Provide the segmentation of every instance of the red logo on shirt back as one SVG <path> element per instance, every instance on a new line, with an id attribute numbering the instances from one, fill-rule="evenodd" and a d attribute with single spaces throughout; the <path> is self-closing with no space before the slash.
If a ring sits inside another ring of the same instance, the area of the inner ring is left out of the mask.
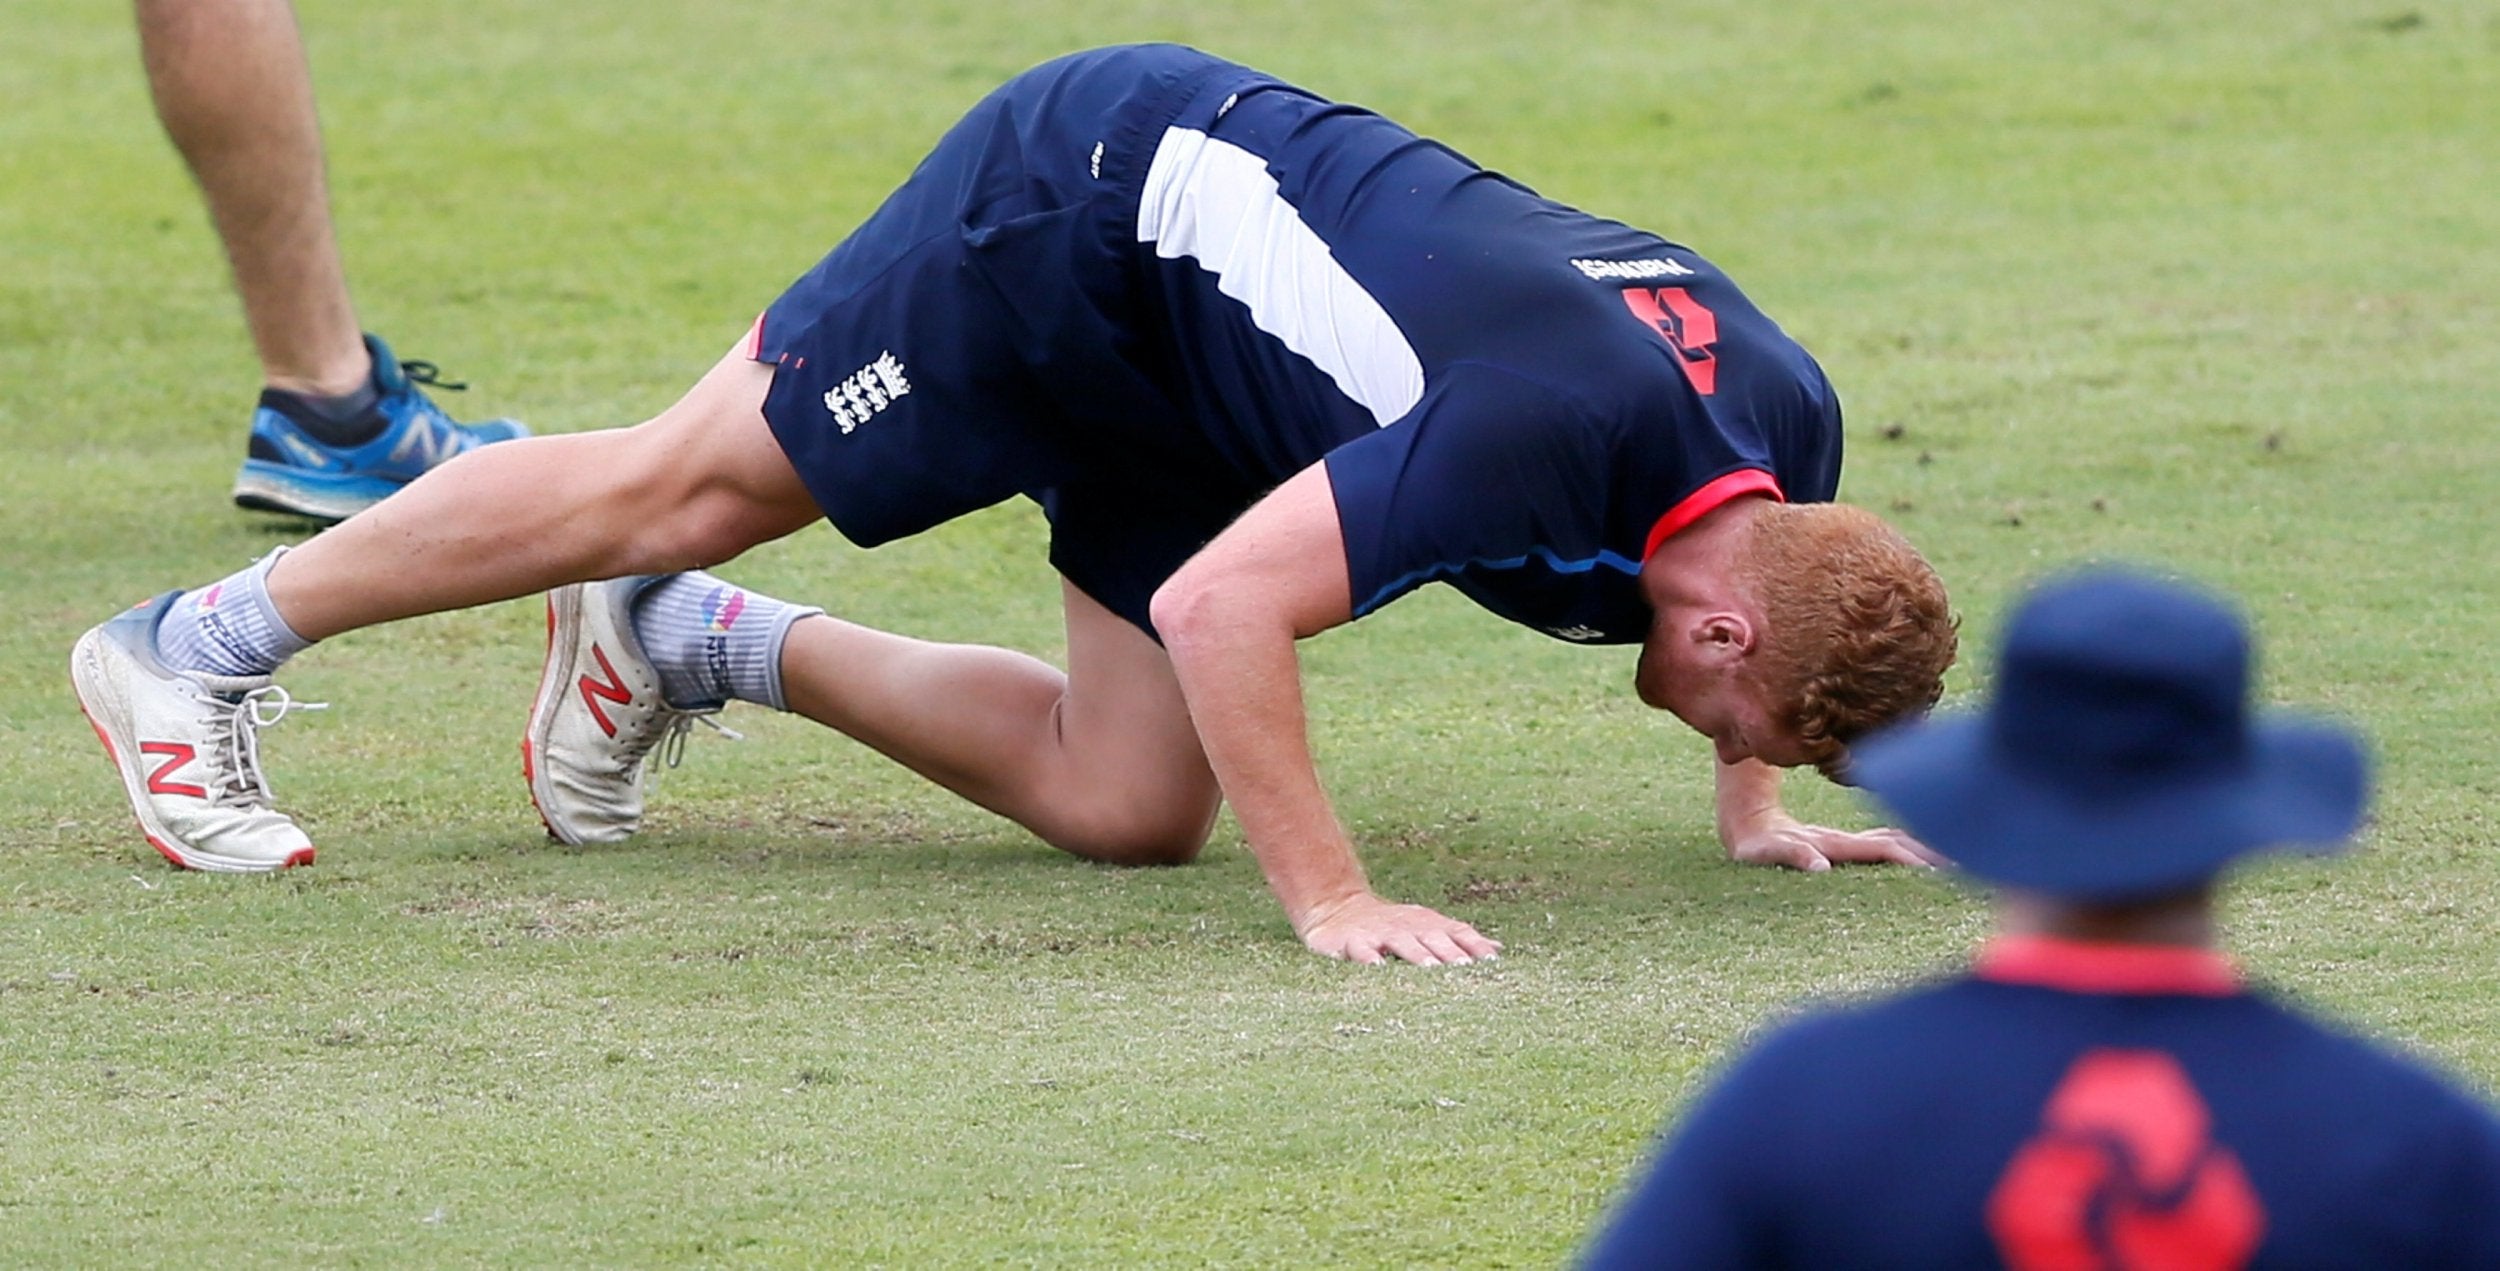
<path id="1" fill-rule="evenodd" d="M 1678 354 L 1678 363 L 1696 393 L 1707 396 L 1715 392 L 1716 361 L 1710 346 L 1718 340 L 1715 315 L 1691 296 L 1686 289 L 1678 287 L 1657 288 L 1627 287 L 1621 292 L 1632 313 L 1656 330 Z"/>
<path id="2" fill-rule="evenodd" d="M 2016 1152 L 1987 1204 L 1987 1226 L 2012 1271 L 2128 1271 L 2161 1267 L 2181 1271 L 2237 1271 L 2251 1259 L 2265 1232 L 2264 1208 L 2233 1152 L 2210 1139 L 2210 1111 L 2175 1058 L 2161 1051 L 2096 1049 L 2079 1057 L 2047 1101 L 2039 1132 Z"/>

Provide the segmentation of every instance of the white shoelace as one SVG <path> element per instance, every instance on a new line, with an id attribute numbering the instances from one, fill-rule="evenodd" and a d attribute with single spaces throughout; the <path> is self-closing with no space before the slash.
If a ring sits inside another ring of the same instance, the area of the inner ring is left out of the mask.
<path id="1" fill-rule="evenodd" d="M 628 752 L 628 763 L 640 763 L 644 755 L 656 752 L 662 767 L 673 769 L 681 765 L 688 737 L 698 722 L 732 741 L 743 741 L 743 734 L 720 723 L 716 717 L 720 708 L 715 708 L 697 711 L 669 710 L 669 717 L 648 746 L 639 753 Z M 656 773 L 646 768 L 641 775 L 647 781 L 656 779 Z"/>
<path id="2" fill-rule="evenodd" d="M 274 725 L 295 712 L 327 709 L 329 704 L 297 701 L 282 687 L 271 683 L 229 699 L 205 692 L 202 699 L 210 707 L 212 727 L 222 712 L 227 726 L 223 744 L 215 747 L 206 758 L 212 800 L 221 805 L 247 808 L 265 806 L 271 802 L 269 787 L 261 767 L 257 747 L 259 730 Z"/>

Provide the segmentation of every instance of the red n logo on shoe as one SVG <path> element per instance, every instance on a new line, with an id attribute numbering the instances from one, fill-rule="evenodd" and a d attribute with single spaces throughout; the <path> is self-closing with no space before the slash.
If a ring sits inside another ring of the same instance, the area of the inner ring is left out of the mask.
<path id="1" fill-rule="evenodd" d="M 617 734 L 617 728 L 600 703 L 600 699 L 620 705 L 629 704 L 633 695 L 624 685 L 602 648 L 594 643 L 591 652 L 605 678 L 603 682 L 585 674 L 578 678 L 578 688 L 590 713 L 606 735 L 612 738 Z"/>
<path id="2" fill-rule="evenodd" d="M 2166 1268 L 2178 1271 L 2235 1271 L 2246 1266 L 2265 1235 L 2263 1205 L 2233 1152 L 2210 1139 L 2210 1111 L 2175 1058 L 2161 1051 L 2097 1049 L 2080 1056 L 2051 1095 L 2038 1133 L 2017 1151 L 1988 1201 L 1986 1225 L 2012 1271 Z"/>
<path id="3" fill-rule="evenodd" d="M 208 792 L 200 785 L 170 780 L 168 774 L 194 760 L 197 752 L 192 745 L 184 743 L 142 741 L 137 749 L 144 755 L 161 756 L 165 759 L 147 777 L 146 788 L 151 793 L 205 799 Z"/>

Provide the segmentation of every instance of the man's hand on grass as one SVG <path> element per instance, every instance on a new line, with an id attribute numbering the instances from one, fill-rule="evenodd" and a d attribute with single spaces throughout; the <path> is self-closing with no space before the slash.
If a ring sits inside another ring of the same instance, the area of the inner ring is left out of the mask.
<path id="1" fill-rule="evenodd" d="M 1837 864 L 1897 864 L 1915 867 L 1932 867 L 1950 864 L 1945 858 L 1902 831 L 1886 828 L 1852 832 L 1802 823 L 1783 815 L 1727 844 L 1730 859 L 1744 864 L 1781 866 L 1806 872 L 1823 872 Z"/>
<path id="2" fill-rule="evenodd" d="M 1421 905 L 1390 903 L 1365 891 L 1319 908 L 1299 929 L 1304 943 L 1316 953 L 1372 965 L 1393 957 L 1416 965 L 1456 965 L 1497 958 L 1501 945 L 1470 926 Z"/>

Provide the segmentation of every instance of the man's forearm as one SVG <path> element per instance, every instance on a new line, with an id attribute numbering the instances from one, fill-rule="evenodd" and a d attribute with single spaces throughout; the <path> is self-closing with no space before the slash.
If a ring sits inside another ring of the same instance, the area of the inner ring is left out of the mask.
<path id="1" fill-rule="evenodd" d="M 1345 830 L 1330 805 L 1311 759 L 1296 642 L 1353 619 L 1347 559 L 1326 465 L 1314 464 L 1284 482 L 1168 579 L 1153 598 L 1150 616 L 1168 654 L 1207 758 L 1269 883 L 1303 942 L 1317 953 L 1369 964 L 1394 959 L 1421 965 L 1453 965 L 1498 955 L 1500 945 L 1468 925 L 1418 905 L 1390 903 L 1372 893 Z"/>
<path id="2" fill-rule="evenodd" d="M 1171 613 L 1162 634 L 1209 762 L 1270 885 L 1298 931 L 1338 901 L 1369 891 L 1350 839 L 1327 800 L 1311 758 L 1294 632 L 1272 615 L 1221 596 L 1206 596 Z"/>

